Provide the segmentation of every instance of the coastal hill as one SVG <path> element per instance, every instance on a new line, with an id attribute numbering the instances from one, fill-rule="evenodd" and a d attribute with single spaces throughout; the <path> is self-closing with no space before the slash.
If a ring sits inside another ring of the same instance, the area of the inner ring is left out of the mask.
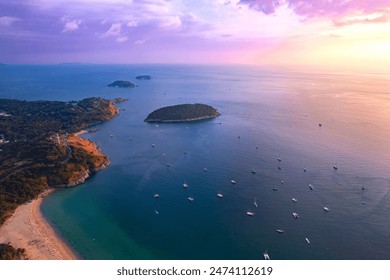
<path id="1" fill-rule="evenodd" d="M 220 114 L 216 109 L 211 106 L 203 104 L 181 104 L 179 105 L 169 106 L 158 109 L 149 114 L 144 121 L 147 122 L 186 122 L 202 120 L 213 118 L 219 116 Z"/>
<path id="2" fill-rule="evenodd" d="M 107 166 L 109 161 L 93 142 L 77 137 L 74 133 L 86 128 L 109 120 L 119 113 L 114 101 L 92 97 L 80 101 L 70 102 L 44 101 L 24 101 L 4 99 L 0 99 L 0 125 L 0 225 L 4 223 L 5 219 L 10 216 L 17 206 L 25 203 L 35 198 L 41 193 L 50 187 L 71 187 L 83 182 L 89 175 Z"/>
<path id="3" fill-rule="evenodd" d="M 132 88 L 136 87 L 136 85 L 128 81 L 118 80 L 108 85 L 108 87 L 112 87 L 127 88 Z"/>

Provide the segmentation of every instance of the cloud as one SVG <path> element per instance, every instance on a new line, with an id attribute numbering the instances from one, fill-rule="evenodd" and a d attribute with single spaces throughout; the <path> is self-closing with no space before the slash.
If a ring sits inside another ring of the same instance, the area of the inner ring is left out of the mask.
<path id="1" fill-rule="evenodd" d="M 111 25 L 109 29 L 99 36 L 101 38 L 114 37 L 116 42 L 121 43 L 128 41 L 129 39 L 126 33 L 123 29 L 123 27 L 124 27 L 122 23 L 117 22 L 112 24 Z"/>
<path id="2" fill-rule="evenodd" d="M 7 16 L 3 16 L 1 17 L 0 18 L 0 26 L 10 26 L 16 22 L 21 21 L 21 19 L 14 17 Z"/>
<path id="3" fill-rule="evenodd" d="M 81 25 L 81 20 L 68 20 L 63 18 L 64 26 L 62 32 L 67 32 L 74 31 L 78 29 L 79 29 L 80 23 Z"/>
<path id="4" fill-rule="evenodd" d="M 118 37 L 122 36 L 121 31 L 122 33 L 122 24 L 120 23 L 113 23 L 109 29 L 100 36 L 102 38 L 111 37 L 109 36 Z"/>
<path id="5" fill-rule="evenodd" d="M 142 39 L 144 40 L 139 39 L 141 40 L 137 40 L 133 43 L 136 45 L 142 45 L 148 40 Z"/>
<path id="6" fill-rule="evenodd" d="M 298 15 L 308 18 L 319 17 L 334 19 L 338 17 L 345 16 L 349 14 L 356 13 L 368 14 L 376 12 L 386 12 L 390 7 L 390 0 L 371 0 L 373 1 L 365 0 L 240 0 L 238 4 L 246 5 L 255 10 L 262 12 L 267 15 L 272 14 L 280 7 L 286 5 Z"/>
<path id="7" fill-rule="evenodd" d="M 383 14 L 375 14 L 364 16 L 350 17 L 339 19 L 334 20 L 333 23 L 337 26 L 343 26 L 355 24 L 363 24 L 382 23 L 389 22 L 390 20 L 390 12 Z"/>

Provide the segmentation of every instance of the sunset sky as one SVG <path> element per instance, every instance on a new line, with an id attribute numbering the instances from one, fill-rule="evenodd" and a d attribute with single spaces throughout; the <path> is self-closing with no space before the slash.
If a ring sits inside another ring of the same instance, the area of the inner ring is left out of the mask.
<path id="1" fill-rule="evenodd" d="M 390 0 L 200 0 L 194 1 L 176 0 L 0 0 L 0 63 L 50 63 L 73 62 L 96 63 L 224 63 L 300 65 L 381 69 L 390 69 Z"/>

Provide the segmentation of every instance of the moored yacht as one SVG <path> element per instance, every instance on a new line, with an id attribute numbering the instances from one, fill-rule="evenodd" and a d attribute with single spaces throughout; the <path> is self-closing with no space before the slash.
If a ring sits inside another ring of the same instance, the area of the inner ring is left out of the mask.
<path id="1" fill-rule="evenodd" d="M 298 219 L 299 217 L 299 215 L 295 212 L 292 213 L 292 214 L 295 219 Z"/>
<path id="2" fill-rule="evenodd" d="M 249 216 L 254 216 L 255 214 L 255 212 L 249 211 L 248 211 L 245 213 Z"/>
<path id="3" fill-rule="evenodd" d="M 236 184 L 236 181 L 234 180 L 229 181 L 233 184 Z"/>
<path id="4" fill-rule="evenodd" d="M 269 254 L 268 254 L 266 250 L 263 254 L 264 260 L 270 260 Z"/>
<path id="5" fill-rule="evenodd" d="M 331 210 L 327 207 L 323 207 L 323 209 L 324 211 L 329 212 Z"/>

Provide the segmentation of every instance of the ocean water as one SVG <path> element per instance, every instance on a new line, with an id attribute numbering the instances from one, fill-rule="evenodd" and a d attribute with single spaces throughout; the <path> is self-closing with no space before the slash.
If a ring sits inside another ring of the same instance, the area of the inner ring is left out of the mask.
<path id="1" fill-rule="evenodd" d="M 266 250 L 272 259 L 390 259 L 390 84 L 389 75 L 311 73 L 250 66 L 132 65 L 54 65 L 50 66 L 2 65 L 0 69 L 0 97 L 33 100 L 77 100 L 91 96 L 109 98 L 124 97 L 130 100 L 118 105 L 122 110 L 119 116 L 97 127 L 98 132 L 82 136 L 97 143 L 112 162 L 108 168 L 92 176 L 87 182 L 74 188 L 61 190 L 46 198 L 42 206 L 43 213 L 60 235 L 85 259 L 261 259 Z M 218 109 L 222 116 L 212 120 L 177 124 L 148 124 L 143 121 L 151 111 L 161 107 L 182 103 L 206 103 Z M 133 89 L 116 89 L 105 86 L 117 79 L 131 80 L 140 86 Z M 152 75 L 151 81 L 134 80 L 140 74 Z M 293 219 L 292 212 L 299 213 L 299 219 Z M 246 215 L 247 210 L 255 212 L 253 217 Z M 284 229 L 284 234 L 277 233 L 275 229 Z M 223 198 L 217 198 L 218 191 L 224 194 Z M 184 181 L 189 185 L 188 189 L 183 188 Z M 158 199 L 153 198 L 154 193 L 161 195 Z M 325 212 L 322 207 L 328 207 L 331 211 Z M 188 196 L 193 196 L 195 200 L 190 202 Z"/>

